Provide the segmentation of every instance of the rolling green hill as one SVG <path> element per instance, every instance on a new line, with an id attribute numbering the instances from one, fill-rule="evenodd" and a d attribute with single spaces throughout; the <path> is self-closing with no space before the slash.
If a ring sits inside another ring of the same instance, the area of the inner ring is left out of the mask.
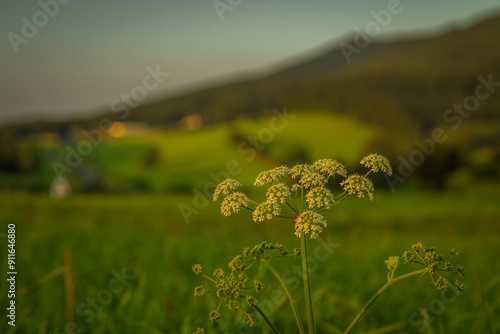
<path id="1" fill-rule="evenodd" d="M 290 119 L 280 124 L 275 116 L 264 116 L 257 119 L 239 119 L 227 123 L 208 126 L 194 131 L 188 131 L 173 129 L 155 129 L 149 136 L 134 136 L 106 139 L 102 144 L 92 147 L 92 153 L 86 157 L 81 164 L 72 171 L 63 175 L 70 178 L 76 190 L 82 189 L 81 183 L 85 174 L 93 173 L 100 183 L 93 185 L 101 190 L 120 191 L 191 192 L 194 187 L 201 189 L 209 182 L 213 182 L 212 174 L 219 175 L 228 175 L 228 162 L 233 161 L 238 166 L 231 169 L 238 170 L 238 177 L 247 183 L 253 183 L 253 178 L 261 171 L 284 163 L 289 164 L 314 160 L 326 157 L 332 157 L 350 165 L 357 165 L 360 157 L 367 153 L 370 143 L 376 136 L 376 129 L 346 117 L 319 111 L 309 111 L 295 112 L 288 111 Z M 36 151 L 41 162 L 36 177 L 27 177 L 26 173 L 17 175 L 0 173 L 0 188 L 15 189 L 40 189 L 45 191 L 56 175 L 52 166 L 55 161 L 65 164 L 68 150 L 62 143 L 55 145 L 38 145 Z M 87 140 L 83 135 L 71 146 L 76 152 L 78 140 Z"/>

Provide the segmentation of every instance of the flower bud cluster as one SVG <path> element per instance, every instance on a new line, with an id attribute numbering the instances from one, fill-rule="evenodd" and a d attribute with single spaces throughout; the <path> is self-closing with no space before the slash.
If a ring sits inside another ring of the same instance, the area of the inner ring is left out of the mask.
<path id="1" fill-rule="evenodd" d="M 220 299 L 219 307 L 211 311 L 209 315 L 210 322 L 217 322 L 222 316 L 219 309 L 223 304 L 231 311 L 244 310 L 245 307 L 257 305 L 257 300 L 252 296 L 248 294 L 248 291 L 255 290 L 256 294 L 260 292 L 266 287 L 260 280 L 254 280 L 249 286 L 249 279 L 246 272 L 252 265 L 261 261 L 276 257 L 297 256 L 294 251 L 294 255 L 288 255 L 289 253 L 282 244 L 275 243 L 275 244 L 264 241 L 254 246 L 245 248 L 242 253 L 233 258 L 228 264 L 230 271 L 226 273 L 222 268 L 218 268 L 213 271 L 213 278 L 203 274 L 203 269 L 200 264 L 196 264 L 191 268 L 196 275 L 203 275 L 210 282 L 212 282 L 215 288 L 211 291 L 206 291 L 204 285 L 196 286 L 194 290 L 194 296 L 198 298 L 204 297 L 207 292 L 215 292 L 216 296 Z M 251 314 L 244 311 L 244 316 L 243 321 L 251 327 L 254 323 Z M 194 333 L 204 333 L 204 328 L 199 328 Z"/>
<path id="2" fill-rule="evenodd" d="M 456 257 L 459 253 L 453 249 L 449 251 L 449 255 L 445 255 L 438 253 L 436 248 L 433 246 L 425 246 L 419 242 L 411 246 L 411 250 L 405 250 L 402 256 L 406 263 L 416 263 L 425 267 L 430 276 L 432 282 L 439 291 L 449 286 L 454 286 L 440 273 L 451 273 L 455 274 L 459 277 L 463 277 L 465 274 L 465 270 L 463 266 L 459 265 L 455 266 L 450 262 L 445 260 Z M 464 284 L 456 280 L 454 287 L 462 291 L 464 288 Z"/>

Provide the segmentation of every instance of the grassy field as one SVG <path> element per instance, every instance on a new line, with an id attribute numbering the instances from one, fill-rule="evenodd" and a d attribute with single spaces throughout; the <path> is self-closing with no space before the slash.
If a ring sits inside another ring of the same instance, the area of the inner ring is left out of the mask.
<path id="1" fill-rule="evenodd" d="M 193 296 L 194 287 L 202 282 L 191 271 L 192 264 L 201 263 L 209 271 L 226 264 L 244 248 L 265 241 L 283 243 L 289 250 L 300 246 L 290 221 L 278 219 L 263 223 L 252 223 L 249 211 L 223 218 L 217 203 L 202 200 L 187 221 L 180 211 L 180 205 L 194 206 L 194 188 L 201 190 L 212 182 L 211 172 L 223 177 L 228 161 L 235 160 L 239 167 L 236 177 L 248 191 L 257 173 L 283 162 L 332 157 L 355 167 L 376 134 L 375 130 L 345 118 L 316 112 L 296 113 L 296 118 L 278 131 L 272 131 L 272 140 L 267 141 L 273 115 L 253 121 L 240 119 L 227 124 L 204 128 L 193 132 L 175 131 L 157 131 L 148 137 L 127 137 L 111 139 L 96 147 L 83 165 L 96 165 L 110 191 L 103 193 L 76 193 L 62 200 L 52 199 L 44 192 L 17 191 L 34 178 L 45 188 L 54 176 L 49 163 L 64 156 L 64 146 L 41 146 L 39 151 L 43 164 L 39 175 L 1 175 L 0 210 L 0 264 L 6 269 L 7 249 L 6 236 L 8 224 L 16 224 L 16 268 L 18 272 L 16 286 L 16 328 L 8 326 L 5 318 L 0 324 L 0 333 L 190 333 L 199 326 L 210 329 L 210 333 L 269 333 L 266 326 L 258 326 L 251 331 L 241 326 L 241 314 L 224 313 L 222 322 L 215 328 L 209 323 L 208 313 L 216 307 L 217 299 L 209 293 L 202 301 Z M 401 255 L 404 249 L 419 241 L 436 246 L 443 253 L 454 247 L 461 252 L 457 261 L 465 266 L 467 290 L 452 302 L 445 302 L 428 279 L 414 277 L 397 285 L 379 299 L 362 320 L 355 333 L 491 333 L 500 330 L 500 276 L 497 263 L 500 256 L 500 191 L 497 184 L 460 191 L 420 192 L 398 189 L 394 192 L 377 190 L 374 201 L 350 199 L 325 215 L 330 223 L 321 236 L 324 242 L 311 241 L 310 250 L 324 254 L 323 244 L 338 244 L 326 258 L 322 256 L 312 274 L 313 297 L 319 333 L 340 333 L 373 293 L 385 283 L 387 271 L 384 260 L 393 255 Z M 271 318 L 284 333 L 295 333 L 290 305 L 280 299 L 280 286 L 264 269 L 253 273 L 267 284 L 258 300 L 272 308 Z M 275 263 L 281 273 L 294 276 L 299 259 Z M 2 308 L 7 308 L 7 284 L 1 284 Z M 295 297 L 304 313 L 301 289 L 294 289 Z M 425 329 L 421 309 L 427 309 L 430 323 Z M 401 274 L 416 268 L 407 263 L 397 270 Z M 249 147 L 249 137 L 257 138 L 257 146 Z M 2 269 L 1 280 L 6 283 L 6 270 Z M 251 197 L 260 197 L 262 193 L 252 192 Z M 69 179 L 77 179 L 77 171 Z"/>
<path id="2" fill-rule="evenodd" d="M 15 223 L 17 232 L 17 326 L 12 328 L 3 320 L 0 326 L 2 333 L 64 333 L 67 321 L 63 269 L 65 251 L 72 256 L 74 299 L 74 321 L 82 333 L 189 333 L 198 326 L 211 327 L 208 322 L 208 312 L 215 307 L 216 299 L 208 294 L 202 301 L 193 297 L 193 288 L 200 283 L 189 268 L 195 263 L 202 263 L 207 269 L 223 266 L 246 246 L 250 246 L 262 240 L 281 242 L 291 249 L 299 245 L 289 221 L 275 219 L 266 223 L 253 223 L 247 212 L 226 218 L 221 216 L 215 203 L 211 204 L 186 225 L 180 216 L 177 204 L 191 201 L 189 197 L 161 195 L 76 195 L 61 201 L 53 200 L 43 195 L 31 195 L 19 193 L 2 193 L 1 233 L 6 233 L 7 223 Z M 423 324 L 420 308 L 427 308 L 430 316 L 439 315 L 430 324 L 437 333 L 471 333 L 488 333 L 500 329 L 500 323 L 497 316 L 500 309 L 500 278 L 497 265 L 500 254 L 498 225 L 500 192 L 492 189 L 478 192 L 460 193 L 377 193 L 374 201 L 351 199 L 327 215 L 330 224 L 321 237 L 339 245 L 325 261 L 311 274 L 319 332 L 333 332 L 344 328 L 369 296 L 385 282 L 386 270 L 383 262 L 389 255 L 400 255 L 405 248 L 418 241 L 435 245 L 442 252 L 454 247 L 461 252 L 458 261 L 467 267 L 467 290 L 452 303 L 439 303 L 440 295 L 427 279 L 415 277 L 394 287 L 390 292 L 379 299 L 357 328 L 361 332 L 390 325 L 393 333 L 418 333 Z M 284 332 L 294 332 L 290 305 L 277 303 L 272 318 Z M 118 293 L 108 293 L 114 270 L 132 276 Z M 224 314 L 224 320 L 214 333 L 233 333 L 232 326 L 239 328 L 239 318 L 232 314 Z M 267 294 L 280 288 L 263 270 L 255 274 L 270 283 L 261 294 L 261 300 L 271 299 Z M 289 260 L 277 265 L 282 274 L 300 262 Z M 6 244 L 3 238 L 1 250 L 2 264 L 6 256 Z M 254 329 L 254 333 L 266 333 L 267 329 L 263 326 Z M 411 270 L 411 264 L 400 267 L 400 273 Z M 319 247 L 321 243 L 311 242 L 311 250 Z M 301 290 L 296 290 L 297 301 L 301 302 Z M 6 295 L 6 286 L 2 285 L 2 296 Z M 5 283 L 5 269 L 1 278 Z M 434 333 L 430 329 L 419 332 Z M 93 298 L 97 301 L 95 305 L 90 304 Z"/>

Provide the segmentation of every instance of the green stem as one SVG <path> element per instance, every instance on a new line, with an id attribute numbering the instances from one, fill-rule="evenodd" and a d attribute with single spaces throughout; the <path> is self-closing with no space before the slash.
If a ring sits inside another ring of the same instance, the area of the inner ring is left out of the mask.
<path id="1" fill-rule="evenodd" d="M 253 200 L 249 199 L 249 202 L 255 204 L 257 207 L 259 204 L 259 203 Z"/>
<path id="2" fill-rule="evenodd" d="M 292 297 L 291 292 L 288 287 L 284 281 L 284 280 L 277 270 L 265 259 L 261 260 L 267 265 L 269 269 L 275 276 L 279 281 L 283 287 L 286 293 L 292 308 L 297 325 L 300 334 L 305 334 L 304 329 L 298 312 L 294 301 Z"/>
<path id="3" fill-rule="evenodd" d="M 258 312 L 269 327 L 273 333 L 278 334 L 280 334 L 279 330 L 273 324 L 262 310 L 257 304 L 252 304 L 252 307 Z M 245 295 L 240 293 L 239 296 L 241 298 L 245 299 L 246 296 Z"/>
<path id="4" fill-rule="evenodd" d="M 303 204 L 304 200 L 303 187 L 301 187 L 301 191 L 300 200 L 299 208 L 302 213 L 303 210 L 303 206 L 304 206 Z"/>
<path id="5" fill-rule="evenodd" d="M 426 268 L 419 270 L 402 275 L 390 280 L 375 293 L 370 299 L 363 307 L 344 332 L 346 334 L 350 332 L 351 330 L 357 323 L 364 314 L 380 295 L 385 291 L 393 284 L 401 280 L 417 275 L 425 273 L 429 269 Z"/>
<path id="6" fill-rule="evenodd" d="M 216 281 L 210 277 L 204 274 L 203 273 L 203 277 L 209 280 L 213 283 L 216 284 Z"/>
<path id="7" fill-rule="evenodd" d="M 347 191 L 344 191 L 336 197 L 335 198 L 335 202 L 330 206 L 332 207 L 340 203 L 346 199 L 350 196 Z"/>
<path id="8" fill-rule="evenodd" d="M 254 210 L 254 209 L 244 206 L 240 206 L 240 208 L 246 209 L 253 212 Z"/>
<path id="9" fill-rule="evenodd" d="M 300 212 L 298 211 L 300 210 L 296 207 L 294 202 L 292 198 L 290 197 L 289 197 L 291 201 L 292 204 L 289 203 L 287 199 L 286 204 L 296 213 Z"/>
<path id="10" fill-rule="evenodd" d="M 308 330 L 309 334 L 315 334 L 315 328 L 313 311 L 312 304 L 310 284 L 309 278 L 308 259 L 308 254 L 306 234 L 302 233 L 301 244 L 302 266 L 303 281 L 304 285 L 305 301 L 308 326 Z"/>

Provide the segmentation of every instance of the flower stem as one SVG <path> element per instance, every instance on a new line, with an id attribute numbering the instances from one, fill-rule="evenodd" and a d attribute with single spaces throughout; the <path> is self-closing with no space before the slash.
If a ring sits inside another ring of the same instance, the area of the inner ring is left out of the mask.
<path id="1" fill-rule="evenodd" d="M 291 292 L 288 287 L 284 281 L 284 280 L 277 270 L 265 259 L 261 260 L 267 265 L 269 269 L 275 276 L 279 281 L 283 287 L 286 293 L 292 308 L 297 325 L 300 334 L 305 334 L 303 326 L 298 312 L 294 301 L 292 297 Z"/>
<path id="2" fill-rule="evenodd" d="M 429 269 L 425 268 L 423 269 L 404 274 L 388 281 L 377 291 L 363 307 L 344 332 L 346 334 L 350 332 L 353 327 L 354 327 L 364 314 L 380 295 L 384 292 L 393 284 L 401 280 L 417 275 L 425 273 Z"/>
<path id="3" fill-rule="evenodd" d="M 291 205 L 288 201 L 287 199 L 286 204 L 296 213 L 300 212 L 298 211 L 300 210 L 296 207 L 294 202 L 292 198 L 290 196 L 291 201 Z"/>
<path id="4" fill-rule="evenodd" d="M 301 201 L 300 210 L 302 213 L 305 209 L 306 204 L 305 203 L 304 188 L 303 186 L 299 189 L 301 189 L 301 195 L 300 197 Z"/>
<path id="5" fill-rule="evenodd" d="M 304 287 L 305 301 L 308 326 L 308 330 L 309 334 L 315 334 L 315 328 L 313 311 L 312 304 L 310 284 L 309 278 L 308 259 L 308 254 L 306 234 L 302 234 L 301 243 L 302 267 L 302 271 Z"/>
<path id="6" fill-rule="evenodd" d="M 280 332 L 279 331 L 269 319 L 260 307 L 256 304 L 252 304 L 252 307 L 258 312 L 269 327 L 274 334 L 280 334 Z M 240 292 L 239 297 L 245 299 L 246 296 Z"/>

